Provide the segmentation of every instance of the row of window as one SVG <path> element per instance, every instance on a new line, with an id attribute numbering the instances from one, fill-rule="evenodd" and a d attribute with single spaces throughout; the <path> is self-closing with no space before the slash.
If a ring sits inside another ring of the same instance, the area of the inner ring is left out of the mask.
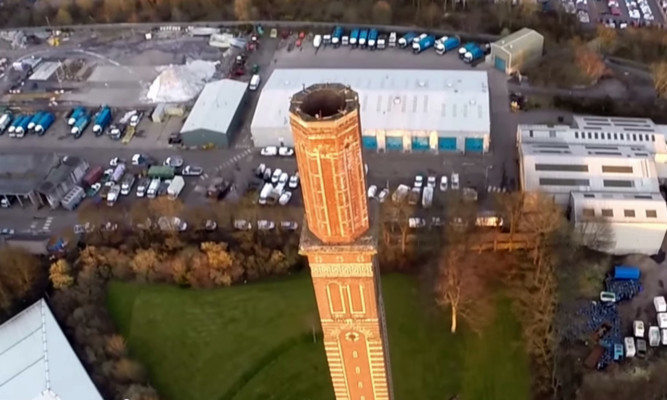
<path id="1" fill-rule="evenodd" d="M 590 180 L 586 179 L 579 179 L 557 178 L 539 178 L 539 186 L 590 186 Z M 615 180 L 609 179 L 607 180 L 603 180 L 603 186 L 609 188 L 630 188 L 634 187 L 634 181 L 630 180 Z"/>
<path id="2" fill-rule="evenodd" d="M 595 217 L 596 215 L 595 209 L 589 208 L 582 208 L 582 215 L 586 217 Z M 632 218 L 636 217 L 636 213 L 634 209 L 624 209 L 623 212 L 624 217 Z M 600 216 L 605 217 L 613 217 L 614 213 L 613 209 L 602 209 Z M 647 218 L 657 218 L 657 210 L 645 210 L 645 214 Z"/>
<path id="3" fill-rule="evenodd" d="M 574 131 L 575 139 L 601 139 L 612 140 L 613 136 L 613 140 L 632 141 L 636 142 L 638 141 L 655 142 L 655 135 L 651 134 L 646 134 L 628 133 L 626 134 L 622 133 L 586 132 L 582 132 Z M 550 131 L 550 137 L 556 137 L 554 131 Z M 554 135 L 551 135 L 551 132 L 554 132 Z"/>
<path id="4" fill-rule="evenodd" d="M 653 199 L 653 195 L 633 195 L 632 197 L 635 199 L 646 199 L 650 200 Z M 586 193 L 582 195 L 585 198 L 596 198 L 596 195 L 592 193 Z M 610 194 L 604 193 L 605 194 L 601 194 L 602 198 L 612 198 L 614 197 Z"/>
<path id="5" fill-rule="evenodd" d="M 535 164 L 535 171 L 546 171 L 569 172 L 588 172 L 589 170 L 588 165 L 576 164 Z M 632 166 L 612 166 L 604 165 L 601 167 L 603 173 L 627 173 L 632 174 L 634 171 Z"/>

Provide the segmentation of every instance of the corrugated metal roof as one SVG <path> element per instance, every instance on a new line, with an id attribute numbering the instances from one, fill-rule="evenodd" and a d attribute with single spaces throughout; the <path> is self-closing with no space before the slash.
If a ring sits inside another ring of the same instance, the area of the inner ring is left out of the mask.
<path id="1" fill-rule="evenodd" d="M 632 194 L 624 193 L 594 192 L 573 192 L 571 194 L 575 217 L 577 222 L 594 217 L 598 218 L 603 217 L 610 222 L 618 223 L 667 224 L 667 204 L 660 193 L 636 193 Z M 589 213 L 593 213 L 595 215 L 584 215 L 584 209 L 587 209 Z M 606 210 L 607 215 L 602 215 L 602 210 Z"/>
<path id="2" fill-rule="evenodd" d="M 103 400 L 72 349 L 44 300 L 40 300 L 22 312 L 0 326 L 0 399 L 5 400 Z"/>
<path id="3" fill-rule="evenodd" d="M 388 69 L 275 69 L 264 86 L 250 128 L 284 128 L 289 126 L 289 116 L 288 112 L 291 96 L 305 87 L 318 83 L 341 83 L 349 86 L 359 94 L 362 130 L 394 130 L 468 132 L 489 133 L 490 127 L 488 77 L 486 71 L 416 70 Z"/>
<path id="4" fill-rule="evenodd" d="M 247 90 L 247 83 L 226 79 L 209 83 L 204 87 L 181 130 L 183 134 L 200 129 L 204 129 L 221 133 L 226 135 L 239 106 Z"/>

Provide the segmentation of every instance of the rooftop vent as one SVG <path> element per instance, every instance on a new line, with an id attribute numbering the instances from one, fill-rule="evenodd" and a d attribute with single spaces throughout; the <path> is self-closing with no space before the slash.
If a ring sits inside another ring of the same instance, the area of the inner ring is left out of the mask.
<path id="1" fill-rule="evenodd" d="M 393 100 L 394 104 L 400 104 L 401 102 L 401 98 L 399 96 L 395 96 Z"/>
<path id="2" fill-rule="evenodd" d="M 420 81 L 422 80 L 418 81 L 418 86 L 420 87 L 424 87 L 426 85 L 425 81 Z"/>
<path id="3" fill-rule="evenodd" d="M 472 99 L 468 102 L 472 105 L 475 105 L 476 104 L 476 100 L 474 99 Z"/>

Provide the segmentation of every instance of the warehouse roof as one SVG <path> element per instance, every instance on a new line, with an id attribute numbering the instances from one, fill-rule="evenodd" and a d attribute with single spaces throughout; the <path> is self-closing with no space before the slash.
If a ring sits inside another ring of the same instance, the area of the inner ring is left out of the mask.
<path id="1" fill-rule="evenodd" d="M 291 96 L 305 87 L 318 83 L 341 83 L 349 86 L 359 94 L 362 130 L 406 130 L 474 132 L 489 133 L 490 127 L 488 78 L 486 71 L 416 70 L 388 69 L 275 69 L 264 86 L 252 122 L 251 129 L 289 127 L 289 108 Z"/>
<path id="2" fill-rule="evenodd" d="M 204 87 L 181 130 L 182 134 L 202 129 L 219 132 L 223 134 L 226 134 L 239 107 L 243 99 L 247 89 L 247 83 L 226 79 L 209 83 Z"/>
<path id="3" fill-rule="evenodd" d="M 536 31 L 532 29 L 528 28 L 523 28 L 493 43 L 493 45 L 499 46 L 508 51 L 516 49 L 521 49 L 523 44 L 526 42 L 530 42 L 536 39 L 543 40 L 543 36 Z"/>
<path id="4" fill-rule="evenodd" d="M 46 154 L 4 154 L 0 155 L 0 194 L 7 195 L 25 195 L 36 189 L 51 170 L 54 167 L 58 164 L 60 157 L 52 153 Z"/>
<path id="5" fill-rule="evenodd" d="M 22 312 L 0 326 L 0 399 L 23 400 L 102 400 L 101 396 L 72 349 L 45 301 L 40 300 Z"/>

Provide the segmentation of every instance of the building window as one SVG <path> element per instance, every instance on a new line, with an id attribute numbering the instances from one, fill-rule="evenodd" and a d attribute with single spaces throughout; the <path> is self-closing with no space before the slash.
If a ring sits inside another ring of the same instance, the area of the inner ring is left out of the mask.
<path id="1" fill-rule="evenodd" d="M 529 132 L 529 137 L 532 138 L 533 138 L 533 132 L 531 129 Z"/>
<path id="2" fill-rule="evenodd" d="M 598 139 L 598 133 L 596 133 L 598 132 L 594 133 L 594 138 L 597 139 Z"/>
<path id="3" fill-rule="evenodd" d="M 578 139 L 579 137 L 578 131 L 577 133 L 575 130 L 575 139 Z"/>
<path id="4" fill-rule="evenodd" d="M 358 383 L 358 388 L 361 389 L 363 388 L 363 384 L 360 380 Z"/>
<path id="5" fill-rule="evenodd" d="M 613 210 L 611 209 L 602 209 L 601 211 L 601 215 L 604 217 L 613 217 Z"/>
<path id="6" fill-rule="evenodd" d="M 361 369 L 358 365 L 356 368 L 355 366 L 355 372 L 356 374 L 360 374 L 361 373 Z"/>
<path id="7" fill-rule="evenodd" d="M 637 199 L 647 199 L 649 200 L 653 198 L 651 195 L 635 195 L 634 198 Z"/>
<path id="8" fill-rule="evenodd" d="M 655 135 L 651 135 L 651 141 L 654 142 L 655 142 Z"/>
<path id="9" fill-rule="evenodd" d="M 549 137 L 551 138 L 555 138 L 556 136 L 556 132 L 552 130 L 550 131 L 549 132 Z"/>
<path id="10" fill-rule="evenodd" d="M 632 166 L 604 166 L 603 164 L 602 168 L 602 172 L 605 173 L 633 173 L 633 169 Z"/>
<path id="11" fill-rule="evenodd" d="M 584 194 L 583 197 L 586 198 L 595 198 L 595 195 L 594 194 L 590 194 L 586 193 L 588 194 Z"/>
<path id="12" fill-rule="evenodd" d="M 618 136 L 617 133 L 615 133 L 613 134 L 614 140 L 618 140 Z"/>
<path id="13" fill-rule="evenodd" d="M 592 135 L 591 132 L 587 132 L 588 139 L 592 139 Z"/>
<path id="14" fill-rule="evenodd" d="M 634 182 L 631 180 L 603 180 L 603 183 L 604 187 L 621 188 L 630 188 L 634 186 Z"/>
<path id="15" fill-rule="evenodd" d="M 624 140 L 624 135 L 622 132 L 620 135 L 620 139 L 623 140 Z"/>
<path id="16" fill-rule="evenodd" d="M 649 218 L 657 218 L 657 211 L 655 210 L 646 210 L 646 217 Z"/>
<path id="17" fill-rule="evenodd" d="M 636 134 L 632 134 L 633 141 L 637 141 L 637 139 Z"/>
<path id="18" fill-rule="evenodd" d="M 589 186 L 590 184 L 589 179 L 570 179 L 548 178 L 540 178 L 538 183 L 542 186 Z"/>
<path id="19" fill-rule="evenodd" d="M 643 141 L 643 135 L 641 134 L 638 135 L 639 141 Z"/>
<path id="20" fill-rule="evenodd" d="M 635 217 L 635 210 L 631 209 L 624 209 L 624 216 L 627 217 Z"/>
<path id="21" fill-rule="evenodd" d="M 595 217 L 595 210 L 590 208 L 583 208 L 582 211 L 582 215 L 585 217 Z"/>
<path id="22" fill-rule="evenodd" d="M 588 172 L 588 165 L 576 165 L 554 164 L 535 164 L 535 171 L 551 171 L 574 172 Z"/>
<path id="23" fill-rule="evenodd" d="M 353 358 L 355 358 L 355 359 L 359 357 L 358 353 L 355 349 L 355 351 L 353 351 Z"/>

